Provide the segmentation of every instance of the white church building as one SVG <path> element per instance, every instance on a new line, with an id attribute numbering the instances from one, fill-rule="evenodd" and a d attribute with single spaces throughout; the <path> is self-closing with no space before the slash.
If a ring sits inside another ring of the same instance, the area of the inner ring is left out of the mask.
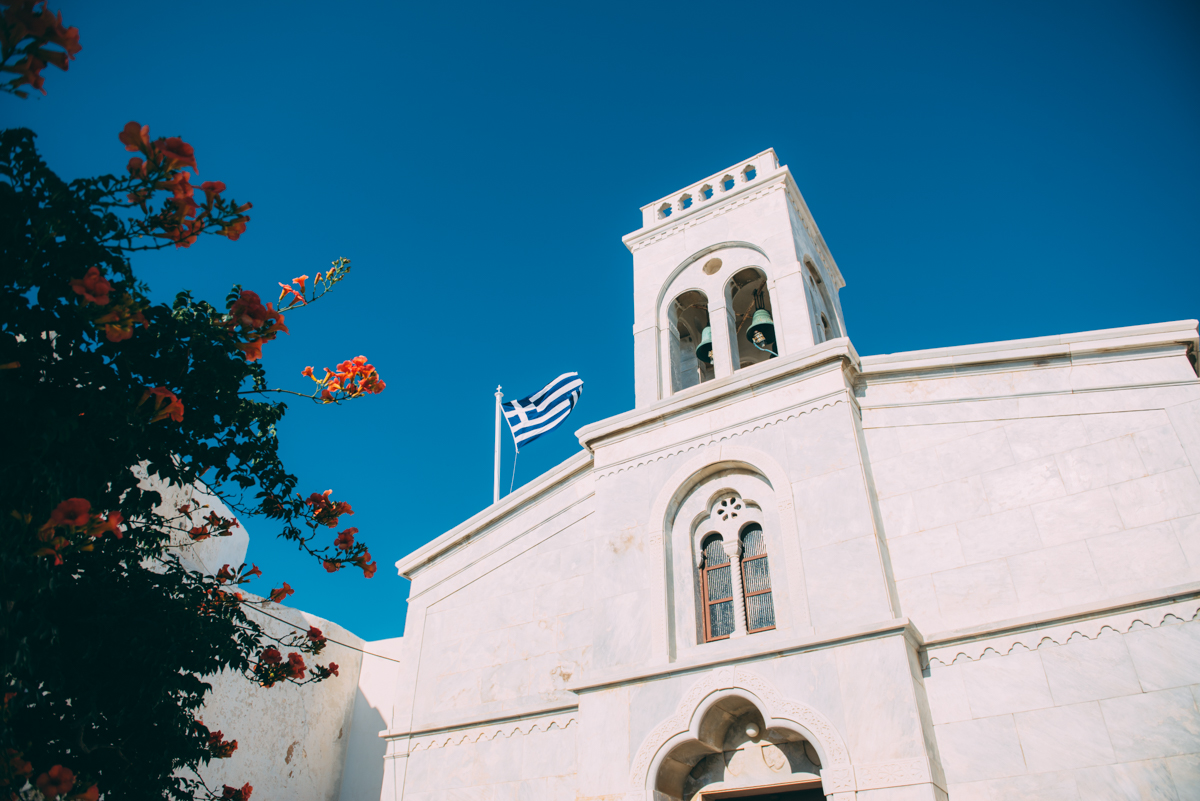
<path id="1" fill-rule="evenodd" d="M 580 453 L 396 563 L 411 585 L 403 638 L 365 643 L 332 626 L 345 651 L 342 679 L 248 702 L 274 706 L 228 767 L 234 777 L 262 770 L 262 797 L 358 801 L 709 801 L 754 798 L 758 801 L 998 801 L 1002 799 L 1197 799 L 1200 795 L 1200 386 L 1197 376 L 1197 322 L 1187 321 L 876 356 L 857 354 L 838 298 L 844 280 L 788 168 L 769 150 L 643 207 L 642 228 L 624 237 L 634 268 L 635 409 L 578 430 Z M 220 697 L 206 720 L 223 723 Z"/>

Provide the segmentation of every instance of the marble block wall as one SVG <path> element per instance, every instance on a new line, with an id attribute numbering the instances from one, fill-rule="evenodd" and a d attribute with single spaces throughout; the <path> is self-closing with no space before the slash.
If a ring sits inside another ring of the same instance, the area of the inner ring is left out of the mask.
<path id="1" fill-rule="evenodd" d="M 952 801 L 996 801 L 1013 798 L 1047 801 L 1142 798 L 1187 800 L 1200 797 L 1200 620 L 1193 619 L 1200 603 L 1173 606 L 1172 611 L 1146 610 L 1120 619 L 1099 620 L 1084 628 L 1063 627 L 1054 634 L 1061 643 L 1038 631 L 965 654 L 947 648 L 928 668 L 925 686 Z"/>
<path id="2" fill-rule="evenodd" d="M 976 398 L 975 394 L 997 392 L 1019 380 L 1034 382 L 1022 372 L 984 374 L 929 382 L 954 400 L 944 401 L 923 385 L 870 385 L 864 392 L 864 431 L 901 609 L 925 635 L 1111 599 L 1200 579 L 1200 483 L 1198 479 L 1200 386 L 1181 348 L 1173 359 L 1147 358 L 1141 377 L 1183 385 L 1164 389 L 1138 387 L 1003 400 Z M 873 406 L 901 394 L 927 402 L 903 406 Z M 1129 371 L 1129 361 L 1107 364 L 1113 384 Z M 1046 368 L 1039 381 L 1053 382 L 1056 369 L 1068 380 L 1072 367 Z M 1093 377 L 1104 378 L 1104 364 L 1092 363 Z"/>

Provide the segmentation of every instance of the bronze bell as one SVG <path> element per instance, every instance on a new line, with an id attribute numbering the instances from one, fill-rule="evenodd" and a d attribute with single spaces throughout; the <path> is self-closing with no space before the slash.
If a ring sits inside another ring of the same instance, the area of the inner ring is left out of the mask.
<path id="1" fill-rule="evenodd" d="M 768 344 L 774 344 L 775 338 L 773 320 L 769 311 L 764 308 L 759 308 L 754 313 L 746 333 L 746 337 L 750 342 L 763 349 L 767 349 Z"/>
<path id="2" fill-rule="evenodd" d="M 695 354 L 698 360 L 706 364 L 712 364 L 712 341 L 711 326 L 706 326 L 703 330 L 700 343 L 696 347 Z"/>

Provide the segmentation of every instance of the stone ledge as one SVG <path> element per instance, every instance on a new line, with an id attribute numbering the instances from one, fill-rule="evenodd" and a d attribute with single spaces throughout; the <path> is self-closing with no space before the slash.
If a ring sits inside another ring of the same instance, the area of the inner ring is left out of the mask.
<path id="1" fill-rule="evenodd" d="M 604 689 L 617 685 L 634 683 L 688 673 L 719 666 L 779 657 L 898 635 L 904 636 L 916 648 L 923 646 L 923 637 L 908 618 L 903 617 L 862 626 L 850 627 L 832 633 L 788 639 L 766 648 L 756 647 L 746 637 L 748 647 L 735 651 L 724 651 L 720 654 L 706 655 L 638 670 L 611 671 L 595 674 L 586 681 L 567 685 L 566 690 L 576 693 L 582 693 Z"/>
<path id="2" fill-rule="evenodd" d="M 1067 355 L 1141 347 L 1158 344 L 1185 343 L 1195 347 L 1200 344 L 1197 320 L 1185 320 L 1023 339 L 866 356 L 861 359 L 862 373 L 868 377 L 898 370 L 925 369 L 1019 359 L 1042 358 L 1054 355 Z"/>
<path id="3" fill-rule="evenodd" d="M 671 419 L 687 413 L 700 411 L 706 406 L 729 402 L 731 395 L 738 392 L 753 394 L 755 389 L 764 385 L 769 385 L 832 361 L 841 360 L 857 367 L 859 357 L 848 338 L 842 337 L 805 350 L 801 353 L 768 360 L 753 366 L 737 370 L 732 375 L 709 381 L 682 391 L 648 406 L 632 410 L 583 427 L 575 433 L 581 444 L 591 452 L 600 441 L 621 435 L 663 426 Z"/>

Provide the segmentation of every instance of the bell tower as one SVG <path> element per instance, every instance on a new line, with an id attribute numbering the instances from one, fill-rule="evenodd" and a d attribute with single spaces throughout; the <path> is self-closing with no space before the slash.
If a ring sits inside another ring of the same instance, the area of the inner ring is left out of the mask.
<path id="1" fill-rule="evenodd" d="M 787 166 L 781 164 L 772 148 L 642 207 L 643 227 L 622 238 L 634 257 L 635 322 L 634 327 L 636 407 L 642 408 L 709 381 L 722 379 L 770 359 L 793 356 L 846 333 L 838 293 L 845 282 Z"/>

